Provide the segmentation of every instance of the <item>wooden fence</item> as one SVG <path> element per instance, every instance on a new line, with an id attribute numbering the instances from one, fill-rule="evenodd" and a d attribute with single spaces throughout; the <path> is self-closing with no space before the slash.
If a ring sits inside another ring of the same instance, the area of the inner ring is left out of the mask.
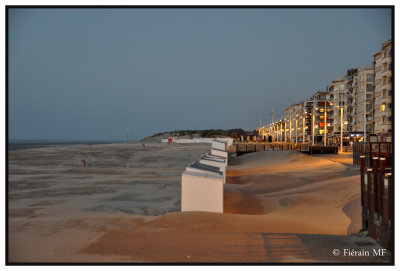
<path id="1" fill-rule="evenodd" d="M 368 158 L 363 154 L 359 159 L 360 163 L 361 187 L 362 222 L 362 226 L 364 230 L 367 230 L 369 235 L 374 238 L 384 247 L 392 251 L 394 243 L 393 234 L 393 183 L 391 163 L 391 159 L 384 156 L 379 157 L 377 156 L 372 157 L 371 167 L 367 165 Z"/>
<path id="2" fill-rule="evenodd" d="M 372 166 L 373 157 L 385 157 L 389 160 L 390 159 L 391 161 L 392 154 L 392 143 L 388 142 L 372 143 L 356 142 L 353 146 L 353 165 L 358 166 L 360 165 L 360 156 L 365 156 L 366 160 L 366 167 L 367 167 L 371 168 Z M 390 164 L 392 162 L 390 161 L 389 161 Z"/>

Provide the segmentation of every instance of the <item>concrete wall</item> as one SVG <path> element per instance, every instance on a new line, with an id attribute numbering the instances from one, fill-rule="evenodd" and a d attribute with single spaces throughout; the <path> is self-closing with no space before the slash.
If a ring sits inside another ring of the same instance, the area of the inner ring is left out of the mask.
<path id="1" fill-rule="evenodd" d="M 181 211 L 201 211 L 223 213 L 223 177 L 218 175 L 210 174 L 205 174 L 194 172 L 188 172 L 184 171 L 182 175 L 181 194 Z"/>

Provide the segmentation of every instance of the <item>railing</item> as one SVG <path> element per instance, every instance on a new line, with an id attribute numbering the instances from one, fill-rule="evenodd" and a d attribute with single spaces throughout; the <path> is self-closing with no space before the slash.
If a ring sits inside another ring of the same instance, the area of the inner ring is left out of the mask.
<path id="1" fill-rule="evenodd" d="M 242 143 L 236 142 L 232 147 L 232 151 L 238 155 L 242 155 L 247 153 L 263 151 L 291 150 L 299 151 L 304 153 L 313 154 L 333 153 L 338 154 L 338 146 L 327 146 L 319 145 L 311 146 L 310 143 L 304 143 L 276 142 L 272 143 L 264 142 L 252 142 Z"/>
<path id="2" fill-rule="evenodd" d="M 234 147 L 233 147 L 237 154 L 239 155 L 252 152 L 266 151 L 271 150 L 271 151 L 280 150 L 300 150 L 300 143 L 281 143 L 277 142 L 273 143 L 263 142 L 252 142 L 242 143 L 236 142 L 238 143 L 234 143 Z"/>

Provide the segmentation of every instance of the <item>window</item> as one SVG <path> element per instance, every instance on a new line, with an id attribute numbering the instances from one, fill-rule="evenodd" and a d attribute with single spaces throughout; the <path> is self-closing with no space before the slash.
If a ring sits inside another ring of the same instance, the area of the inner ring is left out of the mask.
<path id="1" fill-rule="evenodd" d="M 367 92 L 372 92 L 373 90 L 373 85 L 371 84 L 367 84 L 366 87 Z"/>
<path id="2" fill-rule="evenodd" d="M 367 74 L 367 82 L 373 82 L 374 80 L 374 74 Z"/>
<path id="3" fill-rule="evenodd" d="M 385 111 L 386 109 L 386 104 L 382 104 L 381 108 L 382 106 L 382 111 Z"/>

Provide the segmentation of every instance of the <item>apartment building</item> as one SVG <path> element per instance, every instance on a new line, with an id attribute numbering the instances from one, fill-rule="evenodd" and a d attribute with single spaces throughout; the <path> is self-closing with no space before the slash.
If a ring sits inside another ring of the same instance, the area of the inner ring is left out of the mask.
<path id="1" fill-rule="evenodd" d="M 300 134 L 301 142 L 312 142 L 312 115 L 314 100 L 310 99 L 302 102 L 301 113 L 301 119 L 302 117 L 301 123 L 301 127 Z"/>
<path id="2" fill-rule="evenodd" d="M 349 90 L 348 95 L 352 97 L 350 101 L 347 105 L 347 109 L 349 125 L 350 130 L 346 131 L 354 134 L 363 135 L 359 138 L 363 140 L 364 134 L 364 129 L 366 135 L 372 133 L 372 123 L 373 118 L 372 114 L 373 90 L 374 76 L 374 72 L 372 67 L 365 67 L 363 66 L 358 68 L 357 73 L 353 76 L 352 80 L 352 84 Z"/>
<path id="3" fill-rule="evenodd" d="M 325 139 L 328 146 L 331 140 L 332 142 L 331 136 L 332 137 L 333 128 L 332 123 L 333 125 L 333 103 L 329 101 L 330 93 L 326 91 L 317 91 L 312 97 L 312 115 L 310 115 L 311 131 L 310 129 L 311 137 L 314 135 L 314 144 L 325 144 Z M 309 141 L 312 142 L 312 137 Z M 326 137 L 324 136 L 326 131 Z"/>
<path id="4" fill-rule="evenodd" d="M 302 102 L 299 102 L 301 103 L 291 105 L 290 107 L 286 109 L 286 113 L 285 117 L 287 129 L 287 137 L 288 141 L 295 143 L 299 142 L 300 135 L 301 125 L 300 120 L 302 120 L 303 111 L 304 111 Z"/>
<path id="5" fill-rule="evenodd" d="M 331 82 L 327 87 L 328 93 L 328 101 L 332 103 L 332 111 L 331 115 L 333 120 L 331 124 L 332 128 L 332 132 L 329 135 L 331 143 L 339 143 L 339 139 L 341 135 L 341 125 L 343 125 L 343 130 L 346 121 L 345 110 L 346 109 L 345 104 L 345 94 L 347 91 L 345 87 L 347 78 L 345 77 L 340 77 Z"/>
<path id="6" fill-rule="evenodd" d="M 375 78 L 374 82 L 373 109 L 373 133 L 377 134 L 381 141 L 392 141 L 392 90 L 392 43 L 390 39 L 382 45 L 382 49 L 374 55 L 374 60 L 373 62 Z"/>

